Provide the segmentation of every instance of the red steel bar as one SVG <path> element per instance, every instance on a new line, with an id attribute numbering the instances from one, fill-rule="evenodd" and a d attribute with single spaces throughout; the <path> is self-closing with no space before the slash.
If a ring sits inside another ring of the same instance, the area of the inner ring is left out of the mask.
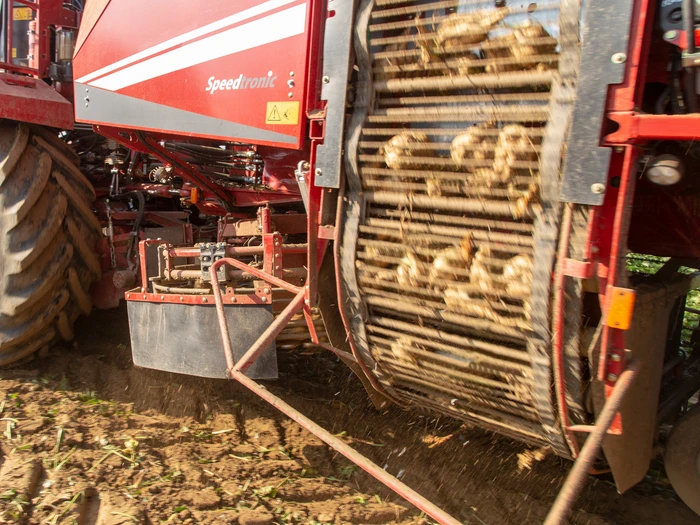
<path id="1" fill-rule="evenodd" d="M 147 264 L 146 247 L 150 245 L 159 244 L 167 244 L 159 238 L 157 239 L 148 239 L 139 241 L 139 253 L 141 272 L 141 287 L 143 292 L 146 292 L 148 289 L 148 274 L 146 270 Z"/>
<path id="2" fill-rule="evenodd" d="M 224 264 L 231 264 L 237 267 L 243 263 L 225 257 L 211 265 L 211 276 L 219 326 L 229 373 L 233 378 L 306 429 L 412 504 L 430 516 L 442 525 L 462 525 L 458 521 L 358 452 L 254 381 L 245 376 L 241 371 L 254 362 L 260 354 L 289 322 L 292 316 L 304 306 L 305 288 L 299 289 L 297 295 L 236 364 L 234 358 L 219 285 L 216 273 L 217 268 Z M 265 280 L 271 281 L 269 274 Z"/>
<path id="3" fill-rule="evenodd" d="M 564 331 L 565 277 L 562 266 L 558 264 L 554 279 L 554 298 L 552 311 L 555 319 L 554 326 L 559 327 L 555 332 L 553 343 L 553 367 L 555 390 L 558 402 L 558 410 L 562 428 L 566 442 L 571 451 L 573 458 L 578 457 L 579 449 L 574 433 L 568 427 L 570 426 L 565 372 L 564 337 Z M 557 257 L 557 261 L 564 261 L 568 256 L 573 210 L 573 204 L 567 203 L 564 208 L 561 223 L 561 237 Z"/>
<path id="4" fill-rule="evenodd" d="M 223 258 L 213 263 L 210 269 L 212 276 L 218 268 L 224 264 L 228 264 L 251 274 L 261 280 L 263 280 L 275 286 L 295 294 L 299 293 L 303 288 L 295 286 L 283 280 L 261 271 L 235 259 L 227 258 Z M 215 275 L 212 279 L 212 284 L 214 289 L 218 289 L 219 280 Z"/>
<path id="5" fill-rule="evenodd" d="M 315 435 L 329 446 L 354 463 L 442 525 L 461 525 L 461 522 L 451 516 L 361 454 L 305 416 L 263 387 L 240 372 L 234 370 L 232 377 L 310 432 Z"/>
<path id="6" fill-rule="evenodd" d="M 305 291 L 303 288 L 288 305 L 275 318 L 270 325 L 244 355 L 229 371 L 232 374 L 236 372 L 243 372 L 251 366 L 259 356 L 276 338 L 289 323 L 294 315 L 300 311 L 304 305 L 305 295 Z M 223 315 L 223 302 L 216 298 L 217 291 L 220 297 L 220 291 L 218 286 L 214 286 L 217 308 L 217 314 L 221 303 L 221 315 Z"/>
<path id="7" fill-rule="evenodd" d="M 212 263 L 211 270 L 212 289 L 216 305 L 217 315 L 224 345 L 229 373 L 247 369 L 272 342 L 286 326 L 294 315 L 304 306 L 305 289 L 292 286 L 281 280 L 286 286 L 279 286 L 291 292 L 290 287 L 298 293 L 295 297 L 274 320 L 258 339 L 250 348 L 237 364 L 234 362 L 227 322 L 225 316 L 222 296 L 216 271 L 223 263 L 238 267 L 238 265 L 248 266 L 233 259 L 224 258 Z M 280 280 L 251 268 L 256 273 L 263 274 L 259 277 L 273 283 Z"/>
<path id="8" fill-rule="evenodd" d="M 183 269 L 178 269 L 176 268 L 169 271 L 165 270 L 165 277 L 171 280 L 201 279 L 201 270 Z M 248 280 L 261 279 L 250 272 L 242 270 L 231 270 L 227 272 L 227 278 L 232 279 L 241 279 Z M 291 279 L 299 279 L 305 277 L 307 273 L 305 269 L 301 268 L 283 269 L 282 271 L 283 275 L 282 278 Z"/>
<path id="9" fill-rule="evenodd" d="M 577 497 L 582 489 L 591 467 L 597 456 L 603 440 L 639 370 L 639 365 L 634 361 L 630 361 L 625 370 L 618 379 L 601 412 L 598 417 L 593 429 L 584 444 L 577 458 L 543 525 L 561 525 L 565 523 L 568 514 Z"/>
<path id="10" fill-rule="evenodd" d="M 264 246 L 250 246 L 238 247 L 230 246 L 225 249 L 228 256 L 234 256 L 264 255 Z M 188 258 L 199 257 L 201 252 L 199 248 L 185 247 L 187 248 L 179 248 L 175 247 L 168 251 L 171 257 L 179 257 Z M 300 245 L 295 245 L 282 245 L 281 249 L 283 253 L 288 255 L 303 254 L 307 254 L 307 246 L 302 244 Z"/>

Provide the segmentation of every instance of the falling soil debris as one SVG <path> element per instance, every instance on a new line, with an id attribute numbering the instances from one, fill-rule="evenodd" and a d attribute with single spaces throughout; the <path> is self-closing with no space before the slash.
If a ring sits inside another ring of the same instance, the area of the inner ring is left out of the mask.
<path id="1" fill-rule="evenodd" d="M 0 392 L 1 414 L 0 523 L 115 525 L 142 523 L 334 524 L 431 523 L 426 517 L 333 452 L 313 436 L 231 382 L 203 380 L 137 369 L 130 364 L 126 316 L 124 310 L 96 312 L 77 326 L 78 342 L 71 348 L 56 348 L 49 356 L 1 373 Z M 281 380 L 268 385 L 277 393 L 467 524 L 541 524 L 569 465 L 558 458 L 453 421 L 396 409 L 380 412 L 371 407 L 357 380 L 336 360 L 322 355 L 299 356 L 281 353 Z M 572 524 L 694 524 L 700 520 L 679 502 L 664 482 L 648 480 L 624 496 L 618 495 L 608 478 L 591 478 L 573 513 Z M 527 469 L 520 471 L 521 458 L 533 456 Z"/>

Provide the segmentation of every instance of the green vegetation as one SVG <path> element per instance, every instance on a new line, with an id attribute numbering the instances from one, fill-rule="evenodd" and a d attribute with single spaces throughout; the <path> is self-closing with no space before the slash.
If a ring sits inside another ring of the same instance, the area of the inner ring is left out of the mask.
<path id="1" fill-rule="evenodd" d="M 670 258 L 650 255 L 632 253 L 628 255 L 626 261 L 627 269 L 632 272 L 641 274 L 652 275 L 662 268 L 663 266 Z M 681 345 L 689 347 L 693 330 L 698 328 L 700 321 L 700 314 L 692 312 L 686 311 L 684 315 L 683 326 L 681 337 Z M 688 309 L 700 311 L 700 290 L 691 290 L 686 298 L 686 309 Z M 689 274 L 699 270 L 683 266 L 679 268 L 679 272 L 685 274 Z"/>

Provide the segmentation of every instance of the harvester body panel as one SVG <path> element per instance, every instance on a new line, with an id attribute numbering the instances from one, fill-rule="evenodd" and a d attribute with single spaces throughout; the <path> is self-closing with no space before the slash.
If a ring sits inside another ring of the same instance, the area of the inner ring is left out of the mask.
<path id="1" fill-rule="evenodd" d="M 303 143 L 305 86 L 308 56 L 311 3 L 288 0 L 229 2 L 221 0 L 202 5 L 194 2 L 158 0 L 146 3 L 131 0 L 107 3 L 77 52 L 74 60 L 77 100 L 76 115 L 78 121 L 195 137 L 216 138 L 296 149 Z M 165 14 L 177 17 L 169 24 L 158 23 Z M 117 27 L 120 37 L 113 38 Z"/>

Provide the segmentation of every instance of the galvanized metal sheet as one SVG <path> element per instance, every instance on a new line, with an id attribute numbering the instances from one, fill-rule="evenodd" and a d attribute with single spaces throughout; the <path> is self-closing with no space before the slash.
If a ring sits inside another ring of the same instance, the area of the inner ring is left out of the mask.
<path id="1" fill-rule="evenodd" d="M 612 149 L 599 146 L 603 121 L 608 85 L 621 83 L 624 78 L 626 53 L 627 53 L 633 0 L 589 0 L 585 3 L 582 33 L 583 44 L 579 79 L 573 119 L 567 144 L 567 156 L 564 164 L 561 201 L 592 205 L 602 205 L 604 195 L 595 184 L 606 186 Z"/>
<path id="2" fill-rule="evenodd" d="M 317 148 L 315 186 L 331 188 L 339 188 L 343 148 L 342 144 L 344 132 L 345 107 L 350 69 L 351 36 L 353 24 L 353 0 L 333 0 L 329 5 L 329 9 L 335 12 L 334 16 L 328 18 L 326 23 L 323 56 L 323 78 L 321 99 L 328 101 L 326 118 L 324 143 Z"/>
<path id="3" fill-rule="evenodd" d="M 133 361 L 136 366 L 164 371 L 210 378 L 228 378 L 226 361 L 219 331 L 215 306 L 127 301 Z M 230 305 L 225 308 L 235 359 L 240 359 L 270 324 L 274 318 L 270 306 Z M 277 364 L 274 342 L 245 373 L 252 379 L 277 379 Z"/>

